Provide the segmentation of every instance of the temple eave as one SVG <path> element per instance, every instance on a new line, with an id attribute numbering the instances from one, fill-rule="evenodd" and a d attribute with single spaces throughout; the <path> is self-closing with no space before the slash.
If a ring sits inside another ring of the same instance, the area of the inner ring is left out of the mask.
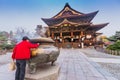
<path id="1" fill-rule="evenodd" d="M 90 25 L 90 28 L 89 26 L 88 30 L 92 30 L 97 31 L 103 28 L 109 24 L 110 23 L 104 23 L 102 24 L 96 24 L 92 25 L 94 24 Z"/>
<path id="2" fill-rule="evenodd" d="M 101 24 L 91 24 L 91 27 L 97 27 L 102 26 L 106 26 L 110 23 L 103 23 Z"/>
<path id="3" fill-rule="evenodd" d="M 50 26 L 54 25 L 59 24 L 65 19 L 66 19 L 71 22 L 76 23 L 85 22 L 89 22 L 94 18 L 95 14 L 96 13 L 97 15 L 97 12 L 95 12 L 94 11 L 94 15 L 88 14 L 90 15 L 78 16 L 74 16 L 63 18 L 64 17 L 58 18 L 49 18 L 45 19 L 47 18 L 42 18 L 42 19 L 46 24 Z"/>

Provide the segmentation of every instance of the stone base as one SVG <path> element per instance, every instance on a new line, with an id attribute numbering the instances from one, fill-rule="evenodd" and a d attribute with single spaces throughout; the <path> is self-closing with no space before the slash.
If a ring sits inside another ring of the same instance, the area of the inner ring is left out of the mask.
<path id="1" fill-rule="evenodd" d="M 45 65 L 40 65 L 37 69 L 36 73 L 32 74 L 29 73 L 27 69 L 25 79 L 28 80 L 57 80 L 58 75 L 59 71 L 59 67 L 60 68 L 57 64 L 54 66 L 49 65 L 51 64 L 43 64 Z"/>

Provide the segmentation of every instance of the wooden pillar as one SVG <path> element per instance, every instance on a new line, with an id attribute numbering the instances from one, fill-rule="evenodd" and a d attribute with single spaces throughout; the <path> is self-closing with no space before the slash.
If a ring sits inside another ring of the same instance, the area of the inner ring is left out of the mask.
<path id="1" fill-rule="evenodd" d="M 47 36 L 50 37 L 50 29 L 48 29 L 47 32 Z"/>
<path id="2" fill-rule="evenodd" d="M 80 31 L 79 40 L 81 43 L 81 33 Z"/>
<path id="3" fill-rule="evenodd" d="M 83 31 L 81 31 L 81 37 L 83 37 Z"/>
<path id="4" fill-rule="evenodd" d="M 51 38 L 54 39 L 54 33 L 52 31 L 52 34 Z"/>
<path id="5" fill-rule="evenodd" d="M 78 48 L 82 47 L 81 46 L 80 41 L 81 43 L 81 34 L 78 35 L 78 41 L 79 39 L 78 44 Z"/>
<path id="6" fill-rule="evenodd" d="M 96 46 L 97 38 L 97 36 L 95 32 L 93 33 L 94 37 L 94 46 Z"/>
<path id="7" fill-rule="evenodd" d="M 71 37 L 73 37 L 73 32 L 71 32 Z"/>
<path id="8" fill-rule="evenodd" d="M 62 32 L 60 32 L 60 36 L 61 48 L 63 45 L 63 41 L 62 36 Z M 62 39 L 62 43 L 61 41 Z"/>
<path id="9" fill-rule="evenodd" d="M 60 37 L 62 37 L 62 32 L 60 32 Z"/>

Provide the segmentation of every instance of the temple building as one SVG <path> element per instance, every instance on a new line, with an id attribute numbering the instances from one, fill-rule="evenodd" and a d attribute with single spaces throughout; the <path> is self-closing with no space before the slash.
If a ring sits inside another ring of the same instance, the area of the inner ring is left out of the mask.
<path id="1" fill-rule="evenodd" d="M 108 23 L 98 24 L 94 24 L 91 22 L 94 17 L 95 17 L 98 12 L 99 11 L 97 11 L 90 13 L 85 14 L 75 10 L 72 8 L 71 7 L 67 2 L 66 4 L 62 10 L 56 15 L 51 18 L 42 18 L 43 21 L 47 24 L 49 29 L 48 29 L 47 33 L 48 37 L 51 37 L 54 41 L 55 39 L 55 45 L 58 47 L 68 48 L 69 46 L 69 48 L 73 47 L 74 48 L 78 48 L 78 47 L 82 48 L 90 46 L 94 46 L 95 45 L 97 41 L 96 37 L 101 34 L 103 33 L 98 33 L 97 31 L 108 25 Z"/>

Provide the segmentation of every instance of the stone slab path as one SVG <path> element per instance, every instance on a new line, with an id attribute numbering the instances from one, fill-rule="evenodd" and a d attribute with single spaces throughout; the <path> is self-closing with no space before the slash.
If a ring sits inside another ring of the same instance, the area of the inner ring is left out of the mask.
<path id="1" fill-rule="evenodd" d="M 98 64 L 92 61 L 78 49 L 61 49 L 61 53 L 58 59 L 58 64 L 59 62 L 61 69 L 60 67 L 60 72 L 58 80 L 119 80 L 113 77 L 112 76 L 111 74 L 107 72 L 102 69 L 101 68 Z"/>
<path id="2" fill-rule="evenodd" d="M 120 59 L 108 58 L 89 58 L 93 61 L 96 62 L 109 63 L 116 63 L 120 64 Z"/>

